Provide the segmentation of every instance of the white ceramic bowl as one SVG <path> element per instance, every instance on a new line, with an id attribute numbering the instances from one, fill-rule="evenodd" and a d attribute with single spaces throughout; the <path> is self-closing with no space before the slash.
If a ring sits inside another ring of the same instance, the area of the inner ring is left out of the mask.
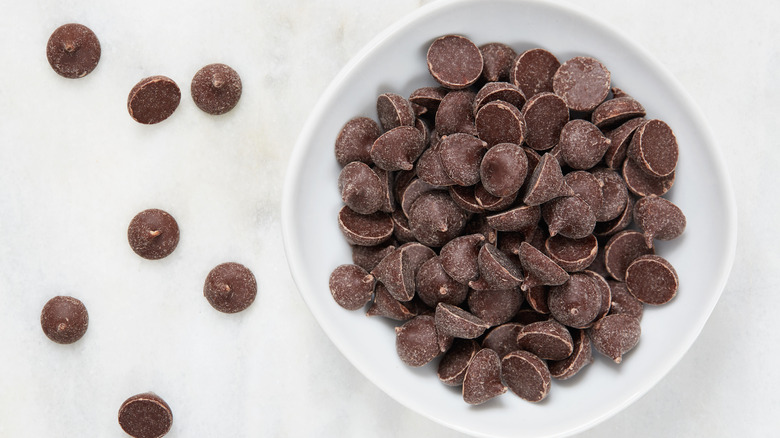
<path id="1" fill-rule="evenodd" d="M 565 436 L 588 428 L 619 412 L 650 389 L 678 362 L 697 337 L 720 296 L 732 264 L 736 242 L 736 208 L 727 173 L 710 130 L 690 98 L 669 73 L 638 46 L 604 24 L 578 10 L 542 1 L 491 0 L 440 2 L 425 6 L 380 34 L 345 67 L 322 96 L 299 137 L 288 168 L 283 195 L 282 220 L 286 253 L 294 280 L 314 316 L 339 350 L 367 377 L 397 401 L 435 421 L 470 434 L 486 436 Z M 341 203 L 337 187 L 339 168 L 334 157 L 334 141 L 342 125 L 358 114 L 376 119 L 375 98 L 385 91 L 408 96 L 415 88 L 435 84 L 427 72 L 425 53 L 431 41 L 442 34 L 461 33 L 479 44 L 495 41 L 507 43 L 519 52 L 532 47 L 544 47 L 563 60 L 583 54 L 598 58 L 611 70 L 613 83 L 639 100 L 645 107 L 649 117 L 664 119 L 675 130 L 681 150 L 676 182 L 668 197 L 684 211 L 689 221 L 684 235 L 673 242 L 659 242 L 658 251 L 676 267 L 681 281 L 678 296 L 667 305 L 645 309 L 640 344 L 617 366 L 595 352 L 596 361 L 568 382 L 554 381 L 548 399 L 536 405 L 508 393 L 476 408 L 463 403 L 459 390 L 439 383 L 434 363 L 417 370 L 406 366 L 396 356 L 392 324 L 381 319 L 366 317 L 362 311 L 350 312 L 339 307 L 328 292 L 329 273 L 339 264 L 351 263 L 351 253 L 338 228 L 336 219 Z"/>

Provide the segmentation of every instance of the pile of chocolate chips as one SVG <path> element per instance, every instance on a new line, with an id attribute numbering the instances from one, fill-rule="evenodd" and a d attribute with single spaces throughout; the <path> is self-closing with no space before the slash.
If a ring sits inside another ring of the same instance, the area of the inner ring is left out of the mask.
<path id="1" fill-rule="evenodd" d="M 422 366 L 438 358 L 438 376 L 445 385 L 461 386 L 465 402 L 479 405 L 509 390 L 534 403 L 547 397 L 553 379 L 568 379 L 592 362 L 592 348 L 618 363 L 639 341 L 643 306 L 667 303 L 678 293 L 678 276 L 670 263 L 654 253 L 654 240 L 671 240 L 683 233 L 687 221 L 679 208 L 662 197 L 673 186 L 679 151 L 675 135 L 665 122 L 649 118 L 640 102 L 612 85 L 610 72 L 597 58 L 578 56 L 561 63 L 552 53 L 538 47 L 519 54 L 505 44 L 491 43 L 478 47 L 464 36 L 446 35 L 434 40 L 427 53 L 428 69 L 438 85 L 416 89 L 408 97 L 386 92 L 377 98 L 377 121 L 359 116 L 345 123 L 335 142 L 335 155 L 342 168 L 338 182 L 344 205 L 337 216 L 340 229 L 352 248 L 353 263 L 337 267 L 330 276 L 330 290 L 336 303 L 351 311 L 367 307 L 367 314 L 404 322 L 396 328 L 396 349 L 401 360 L 412 367 Z"/>

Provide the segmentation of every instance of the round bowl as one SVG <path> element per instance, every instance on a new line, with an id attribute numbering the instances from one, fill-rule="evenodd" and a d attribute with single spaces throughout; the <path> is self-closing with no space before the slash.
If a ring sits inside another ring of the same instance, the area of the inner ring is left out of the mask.
<path id="1" fill-rule="evenodd" d="M 570 435 L 590 427 L 619 412 L 649 390 L 682 358 L 699 334 L 723 290 L 734 258 L 736 242 L 736 206 L 726 170 L 711 132 L 698 109 L 674 78 L 642 48 L 601 22 L 576 9 L 544 1 L 485 0 L 436 2 L 421 8 L 384 31 L 348 63 L 323 94 L 302 130 L 288 167 L 283 194 L 282 219 L 284 243 L 291 273 L 309 309 L 332 341 L 360 372 L 394 399 L 413 410 L 453 429 L 479 436 L 549 437 Z M 599 59 L 611 70 L 613 86 L 620 87 L 644 105 L 649 117 L 663 119 L 674 129 L 681 150 L 674 188 L 665 196 L 679 206 L 687 216 L 687 230 L 678 240 L 658 243 L 657 252 L 674 264 L 680 278 L 679 294 L 669 303 L 660 307 L 646 306 L 640 342 L 619 366 L 594 351 L 595 362 L 569 381 L 554 381 L 548 398 L 539 404 L 528 403 L 509 392 L 476 408 L 463 402 L 459 389 L 445 386 L 436 378 L 436 361 L 418 369 L 405 366 L 396 355 L 392 322 L 366 317 L 363 311 L 350 312 L 336 305 L 329 292 L 328 281 L 331 271 L 340 264 L 351 263 L 351 252 L 337 225 L 337 214 L 342 204 L 336 184 L 340 169 L 334 157 L 334 142 L 343 124 L 355 115 L 377 119 L 375 105 L 378 94 L 392 92 L 407 96 L 418 87 L 436 85 L 427 70 L 425 55 L 430 42 L 442 34 L 462 34 L 478 44 L 496 41 L 511 45 L 518 53 L 531 47 L 545 47 L 563 61 L 584 54 Z"/>

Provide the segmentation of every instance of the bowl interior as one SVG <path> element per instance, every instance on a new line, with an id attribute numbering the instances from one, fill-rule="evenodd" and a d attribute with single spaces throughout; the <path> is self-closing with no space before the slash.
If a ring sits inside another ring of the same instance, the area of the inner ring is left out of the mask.
<path id="1" fill-rule="evenodd" d="M 304 128 L 292 156 L 284 188 L 282 217 L 286 252 L 293 277 L 310 310 L 337 347 L 368 378 L 402 404 L 438 422 L 475 435 L 506 436 L 561 436 L 583 430 L 614 414 L 646 392 L 676 364 L 695 340 L 720 296 L 733 260 L 736 235 L 736 211 L 728 178 L 709 129 L 692 102 L 675 80 L 640 48 L 606 26 L 576 10 L 544 2 L 488 0 L 479 2 L 447 2 L 428 5 L 385 31 L 348 64 L 323 95 Z M 376 119 L 375 98 L 385 91 L 407 96 L 418 87 L 436 85 L 426 69 L 425 54 L 431 41 L 442 34 L 463 34 L 479 45 L 494 41 L 507 43 L 518 52 L 535 47 L 547 48 L 562 61 L 578 55 L 595 56 L 611 70 L 613 83 L 643 103 L 650 118 L 659 118 L 670 124 L 679 140 L 680 156 L 675 186 L 667 196 L 683 210 L 689 223 L 683 236 L 672 242 L 660 242 L 657 251 L 674 265 L 680 277 L 680 293 L 671 303 L 657 308 L 646 306 L 640 343 L 618 366 L 594 352 L 596 361 L 571 380 L 554 382 L 547 400 L 537 404 L 528 403 L 509 393 L 476 408 L 463 403 L 459 389 L 445 386 L 436 379 L 436 361 L 418 370 L 405 366 L 395 354 L 393 323 L 342 309 L 333 301 L 328 289 L 328 276 L 337 265 L 351 262 L 351 253 L 338 228 L 336 218 L 341 202 L 336 183 L 340 169 L 334 158 L 333 143 L 344 122 L 358 115 Z"/>

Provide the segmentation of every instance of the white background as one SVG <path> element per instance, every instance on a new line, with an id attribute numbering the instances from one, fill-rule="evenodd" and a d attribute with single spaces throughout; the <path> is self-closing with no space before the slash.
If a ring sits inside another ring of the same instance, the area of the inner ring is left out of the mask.
<path id="1" fill-rule="evenodd" d="M 0 23 L 0 305 L 0 437 L 122 437 L 115 415 L 124 398 L 152 389 L 170 403 L 175 417 L 171 437 L 312 436 L 412 436 L 447 437 L 459 435 L 397 404 L 357 372 L 332 345 L 311 316 L 289 276 L 282 249 L 279 212 L 282 180 L 290 152 L 309 111 L 339 69 L 381 30 L 425 2 L 333 1 L 205 1 L 63 2 L 4 0 Z M 710 122 L 731 175 L 740 213 L 737 258 L 728 284 L 704 331 L 681 362 L 651 391 L 627 409 L 580 436 L 686 436 L 699 437 L 772 436 L 780 425 L 777 312 L 780 307 L 776 222 L 780 208 L 776 189 L 780 150 L 775 129 L 779 121 L 780 5 L 771 1 L 707 2 L 593 0 L 574 2 L 647 48 L 686 88 Z M 97 69 L 84 79 L 68 80 L 54 74 L 45 59 L 45 44 L 53 29 L 67 22 L 81 22 L 96 31 L 104 52 Z M 256 303 L 238 315 L 220 315 L 202 297 L 202 283 L 212 266 L 228 260 L 242 262 L 256 273 L 260 290 Z M 126 227 L 134 214 L 149 207 L 164 208 L 178 219 L 182 232 L 180 245 L 171 257 L 153 262 L 138 258 L 126 244 Z M 226 116 L 212 117 L 198 111 L 189 96 L 189 82 L 199 67 L 212 62 L 226 62 L 241 74 L 245 90 L 239 105 Z M 139 79 L 156 74 L 168 75 L 182 87 L 182 103 L 171 118 L 156 126 L 140 126 L 126 114 L 126 94 Z M 90 313 L 90 329 L 77 344 L 62 346 L 50 342 L 40 330 L 39 311 L 50 296 L 70 294 L 84 301 Z"/>

